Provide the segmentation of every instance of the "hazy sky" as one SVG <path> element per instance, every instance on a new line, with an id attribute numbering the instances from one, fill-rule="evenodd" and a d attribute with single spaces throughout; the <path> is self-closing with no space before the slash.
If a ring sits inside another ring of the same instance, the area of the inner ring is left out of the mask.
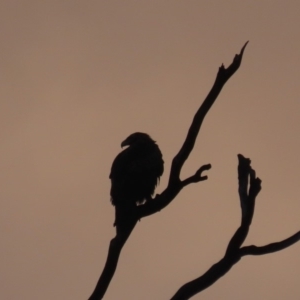
<path id="1" fill-rule="evenodd" d="M 114 236 L 114 210 L 109 201 L 110 182 L 108 178 L 112 161 L 120 150 L 120 142 L 134 131 L 147 132 L 157 141 L 164 155 L 165 173 L 157 192 L 165 188 L 171 160 L 181 145 L 194 114 L 213 84 L 218 68 L 223 63 L 227 66 L 246 41 L 250 39 L 241 68 L 228 82 L 206 118 L 195 147 L 183 170 L 182 177 L 190 175 L 202 164 L 212 163 L 208 181 L 189 186 L 163 211 L 140 222 L 122 252 L 118 268 L 105 298 L 109 300 L 123 299 L 138 300 L 169 299 L 182 284 L 199 276 L 222 257 L 231 236 L 239 225 L 240 211 L 237 190 L 237 152 L 250 157 L 262 184 L 251 229 L 245 244 L 261 245 L 281 240 L 300 230 L 300 164 L 299 160 L 300 146 L 299 134 L 300 124 L 300 41 L 300 1 L 232 1 L 161 0 L 93 1 L 32 1 L 2 0 L 0 4 L 0 85 L 0 110 L 1 230 L 2 242 L 0 250 L 1 266 L 0 276 L 1 285 L 0 298 L 6 300 L 24 299 L 37 300 L 86 300 L 93 289 L 105 262 L 109 240 Z M 193 298 L 206 300 L 299 299 L 300 247 L 299 243 L 283 251 L 270 255 L 244 258 L 224 277 L 207 290 Z"/>

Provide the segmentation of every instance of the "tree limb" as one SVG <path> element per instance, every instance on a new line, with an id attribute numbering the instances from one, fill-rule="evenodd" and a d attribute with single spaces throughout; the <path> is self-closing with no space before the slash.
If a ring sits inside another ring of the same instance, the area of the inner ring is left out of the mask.
<path id="1" fill-rule="evenodd" d="M 206 180 L 209 178 L 206 176 L 202 176 L 202 172 L 207 170 L 211 169 L 211 164 L 206 164 L 208 165 L 204 165 L 199 168 L 194 175 L 191 176 L 182 181 L 181 182 L 183 188 L 185 186 L 192 183 L 195 183 Z"/>
<path id="2" fill-rule="evenodd" d="M 193 148 L 198 134 L 203 121 L 207 113 L 217 98 L 223 87 L 229 78 L 237 71 L 240 66 L 243 56 L 244 51 L 248 43 L 248 40 L 242 48 L 239 54 L 236 54 L 232 62 L 228 68 L 225 68 L 223 63 L 220 68 L 213 86 L 206 98 L 195 115 L 192 123 L 190 127 L 186 138 L 181 148 L 178 153 L 174 158 L 172 164 L 170 177 L 170 181 L 174 180 L 176 183 L 180 176 L 180 172 L 183 165 L 186 160 L 191 152 Z"/>
<path id="3" fill-rule="evenodd" d="M 290 246 L 299 241 L 300 241 L 300 231 L 299 231 L 287 239 L 286 239 L 279 242 L 272 243 L 264 246 L 256 246 L 254 245 L 242 247 L 240 250 L 240 254 L 241 256 L 250 255 L 262 255 L 272 253 L 283 250 L 284 249 Z"/>
<path id="4" fill-rule="evenodd" d="M 88 300 L 99 300 L 103 298 L 110 283 L 114 275 L 117 265 L 121 251 L 126 242 L 134 228 L 138 220 L 132 212 L 126 213 L 126 210 L 119 210 L 116 206 L 116 216 L 119 221 L 116 227 L 116 235 L 111 241 L 109 247 L 107 259 L 104 268 L 95 288 L 92 294 Z"/>
<path id="5" fill-rule="evenodd" d="M 195 115 L 183 145 L 175 157 L 172 162 L 168 186 L 161 194 L 156 196 L 152 201 L 148 201 L 143 205 L 124 208 L 116 208 L 116 237 L 111 241 L 107 259 L 105 266 L 94 291 L 89 300 L 98 300 L 102 299 L 113 276 L 117 265 L 120 253 L 127 239 L 134 228 L 138 220 L 146 216 L 156 213 L 165 207 L 174 199 L 181 189 L 189 184 L 201 181 L 206 180 L 208 176 L 202 176 L 202 172 L 210 169 L 212 165 L 208 164 L 203 166 L 192 176 L 182 181 L 180 179 L 180 173 L 183 165 L 193 148 L 202 123 L 207 113 L 213 104 L 228 79 L 237 71 L 240 66 L 245 48 L 248 42 L 242 48 L 239 54 L 235 55 L 233 61 L 227 69 L 222 65 L 219 70 L 213 86 L 211 90 Z"/>
<path id="6" fill-rule="evenodd" d="M 89 300 L 95 300 L 102 299 L 106 291 L 115 272 L 120 254 L 125 242 L 118 239 L 117 235 L 116 237 L 111 240 L 110 244 L 107 258 L 105 266 L 101 275 L 94 291 L 90 297 Z"/>
<path id="7" fill-rule="evenodd" d="M 208 177 L 201 177 L 201 172 L 209 169 L 211 165 L 202 166 L 195 175 L 183 181 L 180 180 L 180 173 L 184 163 L 186 161 L 192 150 L 204 119 L 209 110 L 212 106 L 217 98 L 223 87 L 228 80 L 240 67 L 244 51 L 248 43 L 247 41 L 242 48 L 239 54 L 236 54 L 231 64 L 226 69 L 223 64 L 222 64 L 218 72 L 213 86 L 202 104 L 196 113 L 191 124 L 184 142 L 181 148 L 177 154 L 173 159 L 167 188 L 159 195 L 157 195 L 153 201 L 149 201 L 144 205 L 138 207 L 138 214 L 140 218 L 153 214 L 161 210 L 169 204 L 173 200 L 183 187 L 191 183 L 206 180 Z M 197 176 L 200 176 L 201 180 L 196 181 Z"/>
<path id="8" fill-rule="evenodd" d="M 300 240 L 300 231 L 288 238 L 282 241 L 259 247 L 254 245 L 241 247 L 247 236 L 254 212 L 255 202 L 256 197 L 261 189 L 261 180 L 257 178 L 255 172 L 250 166 L 251 160 L 239 154 L 238 157 L 239 163 L 238 170 L 239 193 L 241 205 L 241 216 L 242 214 L 241 224 L 231 239 L 226 250 L 224 257 L 201 276 L 183 285 L 170 300 L 186 300 L 210 286 L 224 275 L 245 255 L 261 255 L 271 253 L 282 250 L 292 245 Z"/>

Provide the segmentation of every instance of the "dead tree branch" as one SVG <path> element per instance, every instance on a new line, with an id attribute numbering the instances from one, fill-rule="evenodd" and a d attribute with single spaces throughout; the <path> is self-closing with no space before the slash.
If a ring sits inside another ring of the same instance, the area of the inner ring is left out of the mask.
<path id="1" fill-rule="evenodd" d="M 163 209 L 174 199 L 181 189 L 189 184 L 206 180 L 208 176 L 202 176 L 202 172 L 210 169 L 212 165 L 208 164 L 204 165 L 197 170 L 195 174 L 183 180 L 180 179 L 180 173 L 184 163 L 187 159 L 192 151 L 201 126 L 206 115 L 214 103 L 225 84 L 229 79 L 239 68 L 242 62 L 243 54 L 248 42 L 246 42 L 239 54 L 236 54 L 231 65 L 227 68 L 222 64 L 219 70 L 212 88 L 204 101 L 195 115 L 185 140 L 177 155 L 173 159 L 167 188 L 161 194 L 156 196 L 152 201 L 148 201 L 143 205 L 131 207 L 124 210 L 116 211 L 116 216 L 117 232 L 115 238 L 111 239 L 107 260 L 105 266 L 94 291 L 88 300 L 98 300 L 102 299 L 107 289 L 116 269 L 120 253 L 127 239 L 136 225 L 137 221 L 144 217 L 151 215 Z"/>
<path id="2" fill-rule="evenodd" d="M 138 214 L 139 218 L 151 215 L 161 210 L 169 204 L 176 196 L 180 192 L 182 188 L 191 183 L 202 181 L 207 179 L 207 176 L 202 176 L 202 172 L 211 168 L 211 164 L 204 165 L 192 176 L 182 181 L 180 179 L 180 173 L 183 165 L 192 151 L 201 126 L 206 115 L 214 103 L 225 84 L 229 79 L 239 68 L 242 62 L 243 54 L 248 42 L 246 42 L 239 54 L 236 54 L 232 62 L 228 68 L 225 68 L 223 64 L 220 67 L 213 86 L 202 104 L 196 113 L 191 124 L 184 142 L 181 148 L 175 157 L 173 158 L 171 168 L 168 185 L 166 189 L 152 201 L 147 202 L 146 205 L 140 206 L 138 208 Z"/>
<path id="3" fill-rule="evenodd" d="M 219 262 L 215 264 L 205 273 L 201 276 L 183 285 L 170 300 L 186 300 L 210 286 L 224 275 L 245 255 L 262 255 L 279 251 L 288 247 L 300 240 L 300 231 L 285 240 L 264 246 L 253 246 L 255 245 L 241 247 L 248 234 L 254 212 L 256 198 L 261 189 L 261 180 L 256 176 L 255 172 L 250 165 L 251 161 L 239 154 L 238 157 L 239 163 L 238 170 L 239 193 L 241 208 L 241 224 L 231 239 L 224 256 Z"/>

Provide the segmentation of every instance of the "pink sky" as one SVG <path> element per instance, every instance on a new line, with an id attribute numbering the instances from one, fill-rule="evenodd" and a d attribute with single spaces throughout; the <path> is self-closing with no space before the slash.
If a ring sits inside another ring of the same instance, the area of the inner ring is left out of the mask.
<path id="1" fill-rule="evenodd" d="M 105 298 L 109 300 L 123 299 L 138 300 L 169 299 L 182 284 L 200 275 L 223 256 L 227 243 L 239 224 L 240 212 L 237 190 L 237 152 L 250 157 L 262 184 L 251 229 L 245 244 L 263 245 L 283 239 L 300 230 L 300 164 L 299 160 L 300 146 L 299 134 L 300 124 L 300 41 L 300 4 L 296 1 L 195 1 L 191 0 L 179 1 L 113 1 L 20 1 L 2 0 L 0 6 L 0 69 L 0 117 L 1 223 L 2 245 L 0 249 L 1 267 L 1 299 L 86 300 L 93 289 L 105 262 L 109 240 L 114 236 L 114 210 L 109 201 L 110 182 L 108 178 L 112 161 L 120 150 L 120 142 L 131 133 L 137 131 L 147 132 L 156 140 L 164 156 L 166 171 L 157 192 L 166 186 L 171 161 L 181 145 L 194 114 L 213 84 L 218 68 L 223 63 L 227 66 L 246 41 L 250 39 L 241 68 L 228 82 L 205 120 L 194 150 L 183 170 L 182 176 L 191 175 L 201 164 L 212 163 L 208 181 L 188 186 L 165 210 L 140 222 L 122 252 L 118 268 Z M 283 251 L 271 255 L 244 258 L 224 277 L 207 290 L 193 298 L 206 300 L 299 299 L 300 257 L 299 243 Z"/>

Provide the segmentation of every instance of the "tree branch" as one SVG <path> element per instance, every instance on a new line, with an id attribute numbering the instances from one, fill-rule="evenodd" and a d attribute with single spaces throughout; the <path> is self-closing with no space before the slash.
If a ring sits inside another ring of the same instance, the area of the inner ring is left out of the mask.
<path id="1" fill-rule="evenodd" d="M 202 172 L 207 170 L 211 169 L 211 164 L 206 164 L 208 165 L 204 165 L 199 168 L 194 175 L 191 176 L 182 181 L 181 182 L 182 187 L 184 187 L 188 185 L 188 184 L 195 183 L 206 180 L 209 178 L 206 176 L 202 176 Z"/>
<path id="2" fill-rule="evenodd" d="M 210 169 L 206 166 L 212 166 L 209 164 L 200 168 L 195 175 L 183 181 L 180 180 L 180 173 L 184 163 L 189 156 L 193 148 L 201 126 L 206 115 L 214 103 L 223 87 L 228 80 L 240 67 L 244 51 L 248 43 L 247 41 L 242 48 L 239 54 L 236 54 L 232 63 L 226 69 L 223 64 L 219 69 L 213 86 L 202 104 L 196 113 L 191 124 L 184 142 L 181 148 L 177 154 L 173 159 L 167 188 L 159 195 L 157 195 L 153 201 L 149 201 L 144 205 L 138 206 L 138 214 L 140 218 L 153 214 L 161 210 L 169 204 L 173 200 L 183 187 L 191 183 L 206 180 L 208 177 L 199 177 L 202 179 L 197 181 L 196 177 L 201 176 L 201 172 Z"/>
<path id="3" fill-rule="evenodd" d="M 181 189 L 189 184 L 201 181 L 206 180 L 208 176 L 202 176 L 202 172 L 211 169 L 211 164 L 202 166 L 194 175 L 182 181 L 180 179 L 180 173 L 183 165 L 193 148 L 202 123 L 207 113 L 213 104 L 228 79 L 237 71 L 240 66 L 245 48 L 248 42 L 242 48 L 239 54 L 236 54 L 230 66 L 226 68 L 222 65 L 219 69 L 215 82 L 211 90 L 195 115 L 183 145 L 175 157 L 172 162 L 168 186 L 161 194 L 156 196 L 152 201 L 148 201 L 143 205 L 131 207 L 126 207 L 116 208 L 116 237 L 111 241 L 107 259 L 105 266 L 94 291 L 89 300 L 98 300 L 102 299 L 113 276 L 116 269 L 120 253 L 127 239 L 134 228 L 138 220 L 146 216 L 156 213 L 165 207 L 174 199 Z"/>
<path id="4" fill-rule="evenodd" d="M 99 300 L 103 298 L 110 283 L 114 275 L 118 262 L 121 251 L 126 242 L 134 228 L 137 222 L 137 217 L 133 214 L 126 214 L 126 209 L 124 214 L 124 210 L 119 210 L 118 211 L 116 207 L 116 216 L 119 220 L 119 224 L 116 227 L 116 235 L 111 241 L 109 247 L 107 259 L 104 268 L 95 288 L 92 294 L 88 300 Z"/>
<path id="5" fill-rule="evenodd" d="M 241 224 L 231 239 L 229 243 L 224 257 L 201 276 L 183 285 L 170 300 L 186 300 L 210 286 L 224 275 L 245 255 L 261 255 L 271 253 L 282 250 L 292 245 L 300 240 L 300 231 L 288 238 L 282 241 L 259 247 L 254 245 L 242 247 L 241 246 L 247 236 L 254 212 L 255 202 L 256 197 L 261 189 L 261 180 L 257 178 L 255 172 L 250 166 L 251 160 L 239 154 L 238 157 L 239 162 L 238 169 L 239 194 L 241 205 L 241 216 L 242 214 Z"/>
<path id="6" fill-rule="evenodd" d="M 181 148 L 178 153 L 174 158 L 172 164 L 170 177 L 170 181 L 175 180 L 173 181 L 177 182 L 180 176 L 180 172 L 183 165 L 186 160 L 190 154 L 193 148 L 198 134 L 203 121 L 207 113 L 217 98 L 223 87 L 229 78 L 237 71 L 240 66 L 243 56 L 244 51 L 248 43 L 247 41 L 242 48 L 239 54 L 236 54 L 232 62 L 228 68 L 225 68 L 223 64 L 220 67 L 215 81 L 213 86 L 206 98 L 195 115 L 191 125 L 188 132 L 187 136 Z"/>
<path id="7" fill-rule="evenodd" d="M 241 222 L 241 226 L 239 227 L 229 243 L 227 248 L 226 253 L 230 254 L 239 249 L 245 240 L 249 231 L 253 216 L 254 212 L 255 205 L 255 201 L 256 197 L 261 189 L 261 180 L 255 177 L 255 171 L 250 167 L 251 160 L 245 157 L 238 153 L 239 166 L 238 164 L 238 178 L 239 188 L 238 188 L 240 200 L 241 208 L 241 215 L 242 217 Z M 250 186 L 248 189 L 249 180 L 250 176 Z"/>
<path id="8" fill-rule="evenodd" d="M 287 239 L 286 239 L 279 242 L 272 243 L 264 246 L 256 246 L 254 245 L 242 247 L 240 250 L 240 254 L 241 256 L 250 255 L 262 255 L 272 253 L 283 250 L 284 249 L 290 246 L 299 241 L 300 241 L 300 231 L 299 231 Z"/>
<path id="9" fill-rule="evenodd" d="M 101 275 L 94 291 L 90 297 L 89 300 L 95 300 L 102 299 L 106 291 L 115 272 L 120 254 L 123 247 L 125 243 L 125 241 L 121 241 L 116 237 L 111 240 L 110 244 L 107 258 L 105 266 Z"/>

